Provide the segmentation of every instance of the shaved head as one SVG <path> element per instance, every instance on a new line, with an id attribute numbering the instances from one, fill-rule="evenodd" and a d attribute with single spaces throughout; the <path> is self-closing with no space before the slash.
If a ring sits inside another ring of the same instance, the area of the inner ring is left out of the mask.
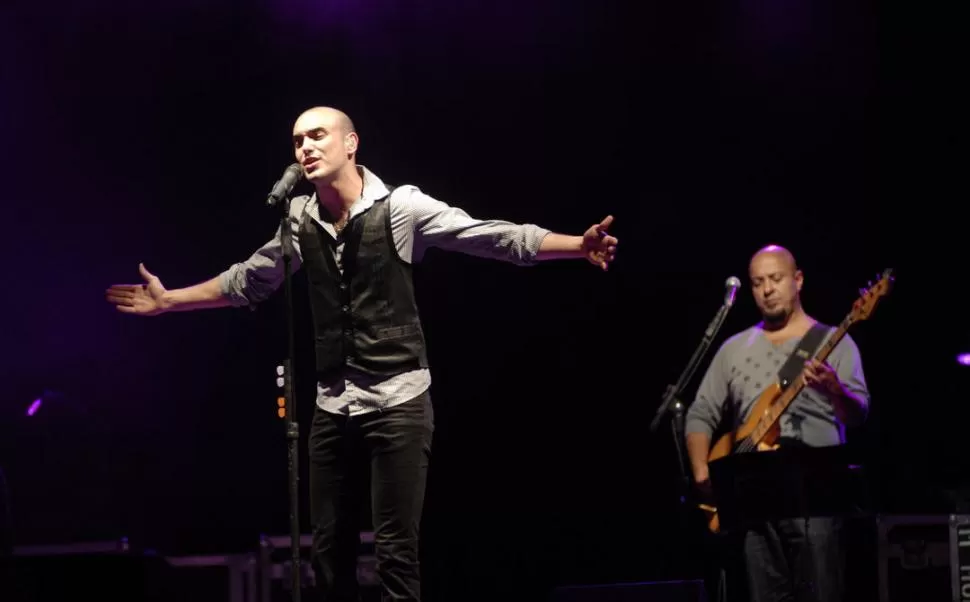
<path id="1" fill-rule="evenodd" d="M 296 121 L 297 125 L 309 117 L 316 117 L 322 122 L 326 123 L 334 129 L 338 129 L 345 134 L 355 132 L 355 127 L 349 116 L 341 110 L 332 107 L 322 106 L 318 106 L 305 110 Z"/>
<path id="2" fill-rule="evenodd" d="M 766 256 L 774 256 L 789 268 L 792 274 L 798 270 L 794 256 L 789 250 L 781 246 L 772 244 L 759 249 L 752 257 L 750 261 L 749 266 L 754 264 L 756 260 Z"/>
<path id="3" fill-rule="evenodd" d="M 749 266 L 749 273 L 754 299 L 768 326 L 784 324 L 793 313 L 800 310 L 800 292 L 803 281 L 803 276 L 797 265 L 793 254 L 788 250 L 778 245 L 769 245 L 760 249 L 752 256 Z"/>

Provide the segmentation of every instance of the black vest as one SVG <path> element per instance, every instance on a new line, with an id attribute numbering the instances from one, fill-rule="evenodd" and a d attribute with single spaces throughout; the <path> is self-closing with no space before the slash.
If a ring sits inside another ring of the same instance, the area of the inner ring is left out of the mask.
<path id="1" fill-rule="evenodd" d="M 350 220 L 344 230 L 343 275 L 338 268 L 333 253 L 336 242 L 308 213 L 304 213 L 298 232 L 302 259 L 309 283 L 309 293 L 315 333 L 316 366 L 319 380 L 327 382 L 339 377 L 346 365 L 373 375 L 388 376 L 428 366 L 424 337 L 415 300 L 411 266 L 399 257 L 392 238 L 388 202 L 386 197 L 375 202 L 370 209 Z"/>

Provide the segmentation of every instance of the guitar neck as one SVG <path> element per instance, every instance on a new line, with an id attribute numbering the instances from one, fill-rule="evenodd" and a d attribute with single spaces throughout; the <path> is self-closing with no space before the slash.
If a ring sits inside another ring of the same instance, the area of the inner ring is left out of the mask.
<path id="1" fill-rule="evenodd" d="M 770 431 L 797 396 L 801 393 L 805 385 L 803 379 L 797 377 L 772 404 L 762 417 L 757 426 L 752 432 L 750 437 L 754 443 L 760 442 L 766 434 Z M 845 335 L 852 322 L 852 314 L 849 314 L 814 353 L 811 358 L 823 363 Z"/>

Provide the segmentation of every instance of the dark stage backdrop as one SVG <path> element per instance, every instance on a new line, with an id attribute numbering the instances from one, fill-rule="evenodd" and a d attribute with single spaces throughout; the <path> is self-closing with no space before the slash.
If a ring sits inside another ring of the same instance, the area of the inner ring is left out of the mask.
<path id="1" fill-rule="evenodd" d="M 617 261 L 607 274 L 580 262 L 521 267 L 432 252 L 417 272 L 420 301 L 429 339 L 437 426 L 425 524 L 429 600 L 464 599 L 472 584 L 497 591 L 522 578 L 538 591 L 553 584 L 645 579 L 696 574 L 701 560 L 695 531 L 677 515 L 677 469 L 669 432 L 646 432 L 666 385 L 677 377 L 719 305 L 727 276 L 745 277 L 750 253 L 768 242 L 790 246 L 805 272 L 804 301 L 810 314 L 834 324 L 848 312 L 859 288 L 888 266 L 897 269 L 896 288 L 870 320 L 854 327 L 874 399 L 871 420 L 853 439 L 865 455 L 880 510 L 942 511 L 967 456 L 958 447 L 968 370 L 953 359 L 970 344 L 943 232 L 958 219 L 926 211 L 940 197 L 934 172 L 947 168 L 945 100 L 928 109 L 917 86 L 897 76 L 886 80 L 876 48 L 895 32 L 877 34 L 874 2 L 740 0 L 705 5 L 645 2 L 389 3 L 236 0 L 204 3 L 31 3 L 0 9 L 3 264 L 0 464 L 7 476 L 18 541 L 29 543 L 126 536 L 169 553 L 234 550 L 253 545 L 259 533 L 287 532 L 286 450 L 276 408 L 275 367 L 285 352 L 281 294 L 257 310 L 224 310 L 138 319 L 118 314 L 102 298 L 109 283 L 137 280 L 140 260 L 170 287 L 194 284 L 246 257 L 274 232 L 278 215 L 262 205 L 267 191 L 292 159 L 289 135 L 296 114 L 317 103 L 343 107 L 356 121 L 362 140 L 359 160 L 392 184 L 411 183 L 475 216 L 533 223 L 574 234 L 611 213 L 621 242 Z M 306 431 L 313 396 L 305 282 L 296 276 L 301 418 Z M 757 318 L 746 284 L 715 345 Z M 42 394 L 45 400 L 32 418 L 25 408 Z"/>

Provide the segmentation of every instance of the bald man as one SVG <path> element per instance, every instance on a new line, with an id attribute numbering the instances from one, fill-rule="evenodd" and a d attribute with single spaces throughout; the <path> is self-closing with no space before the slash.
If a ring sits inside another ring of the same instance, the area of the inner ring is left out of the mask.
<path id="1" fill-rule="evenodd" d="M 696 485 L 706 493 L 710 488 L 708 458 L 712 435 L 726 415 L 732 416 L 738 425 L 744 422 L 761 393 L 778 379 L 778 373 L 803 337 L 818 323 L 804 311 L 799 297 L 805 279 L 791 252 L 774 244 L 758 250 L 750 260 L 749 275 L 752 293 L 763 320 L 726 340 L 716 352 L 699 386 L 696 396 L 686 415 L 685 428 L 688 453 Z M 843 596 L 843 563 L 838 521 L 815 516 L 808 521 L 797 519 L 763 525 L 744 534 L 744 555 L 752 602 L 795 600 L 799 602 L 838 602 Z M 857 345 L 848 334 L 835 346 L 826 363 L 808 362 L 801 373 L 807 385 L 780 419 L 781 446 L 831 446 L 845 444 L 845 427 L 861 425 L 868 413 L 869 397 Z"/>
<path id="2" fill-rule="evenodd" d="M 317 401 L 309 437 L 310 506 L 317 580 L 327 602 L 357 600 L 356 562 L 359 539 L 358 515 L 365 499 L 353 485 L 362 478 L 369 462 L 375 546 L 383 600 L 418 602 L 420 596 L 418 541 L 434 421 L 429 389 L 431 378 L 411 277 L 412 267 L 432 247 L 528 266 L 550 259 L 584 259 L 605 271 L 614 259 L 618 240 L 607 232 L 613 218 L 609 216 L 575 236 L 554 233 L 534 225 L 475 219 L 408 184 L 389 189 L 376 174 L 356 162 L 361 140 L 349 116 L 332 107 L 314 107 L 299 115 L 292 130 L 293 151 L 315 193 L 292 198 L 289 219 L 294 245 L 293 267 L 306 269 L 316 345 Z M 250 306 L 266 300 L 282 283 L 284 268 L 279 230 L 275 237 L 246 259 L 206 282 L 169 291 L 143 264 L 138 267 L 145 283 L 111 286 L 105 296 L 120 312 L 147 316 L 205 308 Z"/>

